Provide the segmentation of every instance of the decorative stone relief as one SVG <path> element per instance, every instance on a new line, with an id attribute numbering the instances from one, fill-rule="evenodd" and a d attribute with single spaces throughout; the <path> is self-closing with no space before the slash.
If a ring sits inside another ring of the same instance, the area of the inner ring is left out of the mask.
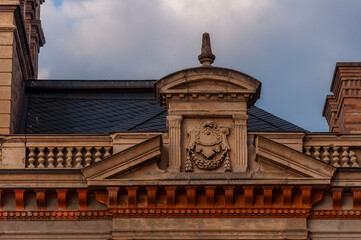
<path id="1" fill-rule="evenodd" d="M 218 169 L 224 161 L 224 171 L 231 171 L 232 168 L 229 155 L 230 147 L 227 139 L 227 135 L 229 135 L 229 127 L 217 127 L 217 124 L 213 121 L 205 121 L 199 129 L 192 128 L 187 131 L 189 136 L 188 141 L 186 148 L 187 154 L 187 158 L 185 162 L 185 171 L 189 172 L 193 171 L 193 165 L 196 165 L 199 169 L 206 170 L 211 170 Z"/>

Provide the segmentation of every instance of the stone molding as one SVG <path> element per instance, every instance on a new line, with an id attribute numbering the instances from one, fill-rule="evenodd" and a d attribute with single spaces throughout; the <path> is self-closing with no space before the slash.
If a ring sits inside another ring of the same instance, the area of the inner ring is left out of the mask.
<path id="1" fill-rule="evenodd" d="M 259 98 L 261 82 L 243 73 L 230 69 L 215 67 L 200 67 L 196 68 L 185 69 L 171 74 L 155 82 L 155 95 L 160 104 L 164 107 L 168 109 L 168 103 L 172 101 L 185 102 L 183 101 L 198 102 L 210 102 L 214 101 L 227 102 L 247 102 L 248 106 L 251 106 Z"/>
<path id="2" fill-rule="evenodd" d="M 161 136 L 159 135 L 136 145 L 123 151 L 119 152 L 108 157 L 102 160 L 82 169 L 82 172 L 86 179 L 105 179 L 123 173 L 141 165 L 160 157 L 161 151 L 160 152 L 161 144 Z"/>
<path id="3" fill-rule="evenodd" d="M 322 180 L 329 180 L 330 182 L 337 168 L 335 168 L 295 150 L 261 136 L 256 136 L 256 142 L 255 144 L 257 157 L 258 157 L 257 161 L 263 160 L 264 161 L 268 161 L 273 163 L 280 167 L 288 169 L 288 171 L 292 171 L 299 174 L 304 177 Z"/>

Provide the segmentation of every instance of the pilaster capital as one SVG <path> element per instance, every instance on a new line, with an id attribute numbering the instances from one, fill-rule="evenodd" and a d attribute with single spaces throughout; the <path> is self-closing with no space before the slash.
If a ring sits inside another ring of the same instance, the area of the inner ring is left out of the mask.
<path id="1" fill-rule="evenodd" d="M 167 121 L 167 125 L 170 127 L 179 127 L 182 120 L 183 120 L 183 116 L 181 115 L 168 115 L 166 118 Z"/>
<path id="2" fill-rule="evenodd" d="M 235 124 L 240 125 L 245 125 L 247 123 L 248 117 L 246 114 L 236 114 L 232 115 L 232 117 L 233 121 L 234 119 Z"/>

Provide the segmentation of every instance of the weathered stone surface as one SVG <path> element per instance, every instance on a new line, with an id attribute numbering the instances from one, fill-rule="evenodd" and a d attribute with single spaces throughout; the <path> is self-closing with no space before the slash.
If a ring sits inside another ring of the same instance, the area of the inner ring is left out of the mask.
<path id="1" fill-rule="evenodd" d="M 361 239 L 360 225 L 361 213 L 361 173 L 360 169 L 361 147 L 360 123 L 359 110 L 359 93 L 360 63 L 338 64 L 332 88 L 335 95 L 327 98 L 324 114 L 328 119 L 331 131 L 354 134 L 346 135 L 299 132 L 247 132 L 247 108 L 253 105 L 260 95 L 261 82 L 243 73 L 234 70 L 210 66 L 215 57 L 211 50 L 209 35 L 204 35 L 202 50 L 199 59 L 204 66 L 177 71 L 155 82 L 155 95 L 160 104 L 168 110 L 167 122 L 168 132 L 113 133 L 105 135 L 14 135 L 22 107 L 24 81 L 36 77 L 39 47 L 45 42 L 38 17 L 42 0 L 2 0 L 0 4 L 0 133 L 4 134 L 0 140 L 0 239 L 7 239 L 305 239 Z M 24 15 L 24 27 L 18 22 L 23 20 Z"/>
<path id="2" fill-rule="evenodd" d="M 36 221 L 17 221 L 15 222 L 9 221 L 7 222 L 3 222 L 0 226 L 0 232 L 1 234 L 0 239 L 85 239 L 98 240 L 111 239 L 111 221 L 40 221 L 42 222 Z"/>
<path id="3" fill-rule="evenodd" d="M 235 219 L 213 218 L 209 219 L 189 218 L 146 219 L 147 218 L 140 218 L 136 219 L 119 219 L 113 221 L 113 239 L 135 238 L 138 239 L 148 238 L 146 239 L 286 239 L 307 239 L 307 227 L 305 219 L 267 219 L 247 218 Z"/>

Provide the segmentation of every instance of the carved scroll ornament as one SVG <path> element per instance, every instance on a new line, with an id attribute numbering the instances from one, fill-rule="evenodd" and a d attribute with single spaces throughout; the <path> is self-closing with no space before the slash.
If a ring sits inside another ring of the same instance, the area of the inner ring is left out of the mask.
<path id="1" fill-rule="evenodd" d="M 213 121 L 206 121 L 201 125 L 200 129 L 189 129 L 188 132 L 189 137 L 188 139 L 188 143 L 186 147 L 187 153 L 187 158 L 185 164 L 185 171 L 189 172 L 193 170 L 193 163 L 200 169 L 205 170 L 211 170 L 218 169 L 224 161 L 224 171 L 232 171 L 229 155 L 230 148 L 229 144 L 227 140 L 227 136 L 229 133 L 229 128 L 225 127 L 217 127 L 217 124 Z"/>

